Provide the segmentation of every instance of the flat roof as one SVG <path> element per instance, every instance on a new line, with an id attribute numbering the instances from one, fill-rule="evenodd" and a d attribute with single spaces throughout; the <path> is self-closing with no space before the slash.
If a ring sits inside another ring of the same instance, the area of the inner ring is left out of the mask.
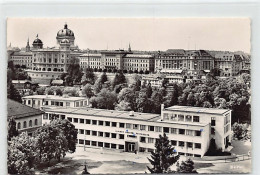
<path id="1" fill-rule="evenodd" d="M 49 96 L 45 95 L 32 95 L 23 97 L 21 98 L 25 99 L 45 99 L 58 100 L 73 101 L 81 100 L 85 100 L 88 98 L 82 97 L 72 97 L 70 96 L 66 97 L 55 95 L 47 95 Z"/>
<path id="2" fill-rule="evenodd" d="M 175 105 L 177 106 L 173 106 L 166 108 L 165 109 L 165 110 L 178 111 L 183 112 L 187 112 L 202 113 L 218 114 L 223 114 L 229 111 L 232 111 L 228 109 L 209 108 L 197 107 L 185 106 L 181 106 Z"/>
<path id="3" fill-rule="evenodd" d="M 90 115 L 100 117 L 120 118 L 125 119 L 139 120 L 146 121 L 156 121 L 160 119 L 160 115 L 158 114 L 144 113 L 134 112 L 133 115 L 135 116 L 130 116 L 130 111 L 124 111 L 108 110 L 104 109 L 88 108 L 62 108 L 58 107 L 56 108 L 45 108 L 46 112 L 66 113 L 71 114 L 86 115 Z"/>

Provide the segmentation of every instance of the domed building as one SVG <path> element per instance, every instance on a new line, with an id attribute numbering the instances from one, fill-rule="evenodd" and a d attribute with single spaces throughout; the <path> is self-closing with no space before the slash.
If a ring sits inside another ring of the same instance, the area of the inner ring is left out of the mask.
<path id="1" fill-rule="evenodd" d="M 56 41 L 57 39 L 57 43 L 59 46 L 62 40 L 63 42 L 65 38 L 66 39 L 69 41 L 71 47 L 74 47 L 74 42 L 75 38 L 74 33 L 72 30 L 68 29 L 68 25 L 66 24 L 65 24 L 63 29 L 62 29 L 57 32 Z"/>

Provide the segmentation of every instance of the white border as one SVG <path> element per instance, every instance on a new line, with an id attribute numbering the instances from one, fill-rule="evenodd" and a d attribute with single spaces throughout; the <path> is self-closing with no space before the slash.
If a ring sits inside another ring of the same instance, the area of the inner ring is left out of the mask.
<path id="1" fill-rule="evenodd" d="M 259 79 L 260 71 L 259 64 L 260 66 L 260 38 L 258 33 L 260 32 L 260 0 L 155 0 L 151 1 L 145 0 L 128 0 L 124 1 L 120 0 L 111 1 L 99 0 L 94 1 L 90 0 L 65 0 L 61 1 L 57 0 L 29 0 L 25 1 L 19 0 L 0 0 L 0 19 L 1 23 L 0 28 L 0 51 L 1 55 L 0 60 L 0 66 L 1 74 L 0 85 L 1 89 L 0 94 L 0 107 L 1 111 L 0 134 L 0 149 L 1 157 L 0 170 L 1 174 L 7 174 L 7 150 L 6 139 L 7 135 L 6 114 L 6 68 L 7 64 L 6 45 L 6 18 L 9 17 L 132 17 L 130 18 L 137 17 L 247 17 L 251 18 L 251 32 L 251 49 L 252 59 L 251 63 L 252 71 L 252 116 L 253 146 L 252 151 L 253 155 L 252 164 L 253 169 L 251 174 L 259 174 L 260 172 L 259 161 L 260 163 L 259 153 L 260 143 L 257 137 L 260 132 L 260 113 L 257 109 L 260 105 L 259 96 L 260 98 L 260 83 Z"/>

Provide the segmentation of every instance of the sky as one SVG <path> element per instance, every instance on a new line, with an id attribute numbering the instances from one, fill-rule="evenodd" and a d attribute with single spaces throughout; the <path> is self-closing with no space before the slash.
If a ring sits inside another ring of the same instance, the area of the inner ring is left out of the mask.
<path id="1" fill-rule="evenodd" d="M 58 30 L 63 29 L 65 22 L 74 33 L 75 39 L 75 43 L 81 49 L 88 49 L 98 50 L 107 49 L 111 50 L 116 49 L 127 49 L 130 42 L 132 50 L 161 51 L 169 49 L 202 49 L 209 50 L 242 51 L 250 53 L 250 35 L 251 31 L 249 18 L 8 18 L 7 23 L 7 46 L 11 43 L 13 47 L 25 47 L 28 39 L 31 45 L 37 34 L 42 41 L 45 47 L 51 47 L 56 45 L 56 37 Z"/>

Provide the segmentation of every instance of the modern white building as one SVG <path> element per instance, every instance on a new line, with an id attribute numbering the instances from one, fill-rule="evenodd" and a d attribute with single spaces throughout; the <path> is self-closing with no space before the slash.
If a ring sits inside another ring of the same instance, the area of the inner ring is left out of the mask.
<path id="1" fill-rule="evenodd" d="M 225 149 L 225 143 L 227 143 L 231 133 L 230 128 L 230 117 L 231 111 L 229 110 L 204 108 L 181 106 L 175 106 L 164 109 L 162 104 L 162 114 L 137 113 L 135 112 L 108 110 L 88 108 L 48 108 L 44 109 L 46 113 L 43 118 L 43 124 L 49 123 L 52 118 L 67 119 L 73 123 L 78 130 L 78 146 L 93 147 L 107 149 L 114 149 L 129 152 L 139 151 L 140 152 L 150 152 L 154 150 L 154 145 L 160 134 L 166 133 L 175 149 L 176 154 L 197 157 L 203 157 L 208 150 L 211 138 L 215 139 L 216 143 L 219 148 Z"/>
<path id="2" fill-rule="evenodd" d="M 89 103 L 88 98 L 82 97 L 72 97 L 65 95 L 61 96 L 55 95 L 30 95 L 32 96 L 28 96 L 22 97 L 23 104 L 38 109 L 42 109 L 42 107 L 69 107 L 73 108 L 78 107 L 85 107 L 89 105 Z"/>

